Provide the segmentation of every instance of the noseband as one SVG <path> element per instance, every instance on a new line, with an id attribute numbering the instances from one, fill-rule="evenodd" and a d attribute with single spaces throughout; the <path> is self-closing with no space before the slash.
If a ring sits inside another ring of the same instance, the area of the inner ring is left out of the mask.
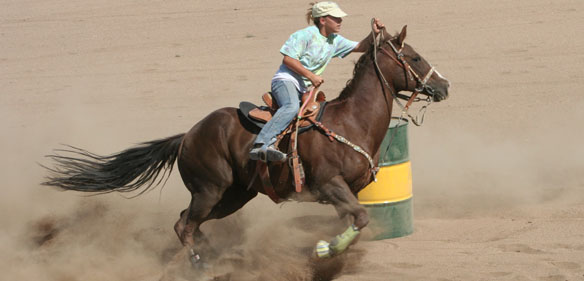
<path id="1" fill-rule="evenodd" d="M 390 46 L 394 53 L 393 55 L 383 48 L 379 47 L 382 52 L 387 55 L 399 65 L 404 70 L 406 78 L 406 88 L 408 88 L 408 80 L 416 80 L 416 87 L 411 96 L 396 93 L 391 87 L 382 72 L 379 66 L 377 58 L 378 41 L 373 30 L 374 19 L 372 19 L 372 30 L 374 49 L 373 53 L 375 66 L 384 85 L 388 88 L 391 93 L 393 98 L 396 102 L 402 111 L 402 117 L 407 114 L 415 125 L 418 126 L 422 125 L 427 107 L 431 104 L 435 92 L 433 88 L 427 84 L 427 83 L 435 71 L 434 65 L 422 79 L 405 59 L 402 52 L 404 45 L 403 41 L 399 51 L 394 45 L 390 39 L 385 42 Z M 411 116 L 407 111 L 413 102 L 416 102 L 424 100 L 428 103 L 420 109 L 421 118 L 418 122 L 418 117 Z M 425 100 L 416 97 L 420 92 L 428 96 Z M 400 102 L 399 98 L 407 100 L 407 102 L 405 106 Z M 380 32 L 381 41 L 383 43 L 383 32 Z"/>

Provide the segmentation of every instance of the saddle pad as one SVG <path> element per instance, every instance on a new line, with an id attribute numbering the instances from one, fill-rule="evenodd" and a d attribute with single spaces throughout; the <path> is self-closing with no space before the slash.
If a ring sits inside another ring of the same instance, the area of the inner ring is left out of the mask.
<path id="1" fill-rule="evenodd" d="M 266 122 L 262 122 L 252 118 L 249 116 L 249 112 L 259 107 L 254 104 L 250 102 L 242 101 L 239 105 L 238 111 L 250 122 L 256 126 L 257 127 L 262 129 Z"/>

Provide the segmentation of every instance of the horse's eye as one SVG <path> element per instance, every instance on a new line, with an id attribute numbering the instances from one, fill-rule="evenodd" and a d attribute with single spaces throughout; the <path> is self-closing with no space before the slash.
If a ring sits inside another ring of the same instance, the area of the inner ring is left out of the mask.
<path id="1" fill-rule="evenodd" d="M 413 60 L 415 62 L 419 62 L 420 61 L 420 57 L 416 56 L 418 57 L 414 57 Z"/>

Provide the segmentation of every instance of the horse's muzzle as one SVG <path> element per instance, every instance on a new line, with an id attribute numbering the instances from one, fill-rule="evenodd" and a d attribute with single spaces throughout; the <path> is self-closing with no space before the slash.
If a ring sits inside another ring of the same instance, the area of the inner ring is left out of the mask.
<path id="1" fill-rule="evenodd" d="M 424 89 L 423 93 L 429 96 L 433 99 L 434 102 L 439 102 L 448 98 L 448 84 L 444 85 L 440 84 L 436 85 L 432 85 L 428 84 L 424 86 Z"/>

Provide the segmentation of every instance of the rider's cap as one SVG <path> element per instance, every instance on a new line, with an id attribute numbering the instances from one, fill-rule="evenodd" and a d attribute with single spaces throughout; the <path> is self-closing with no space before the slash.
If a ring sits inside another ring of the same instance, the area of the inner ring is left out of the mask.
<path id="1" fill-rule="evenodd" d="M 312 10 L 312 17 L 315 18 L 321 17 L 329 15 L 331 16 L 340 18 L 341 17 L 347 16 L 347 14 L 340 9 L 340 7 L 334 2 L 327 1 L 323 2 L 319 2 L 313 5 Z"/>

